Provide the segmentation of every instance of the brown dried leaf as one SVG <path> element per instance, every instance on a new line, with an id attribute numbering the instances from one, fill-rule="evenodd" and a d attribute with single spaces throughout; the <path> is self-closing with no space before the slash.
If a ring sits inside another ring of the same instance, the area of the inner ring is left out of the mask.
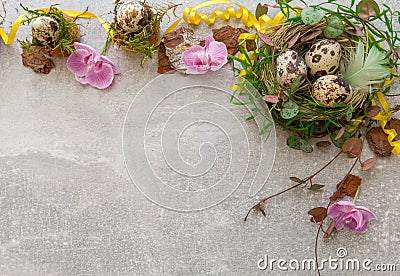
<path id="1" fill-rule="evenodd" d="M 288 43 L 288 47 L 289 49 L 297 42 L 300 37 L 300 34 L 302 33 L 298 32 L 290 39 L 290 41 Z"/>
<path id="2" fill-rule="evenodd" d="M 366 171 L 372 168 L 373 167 L 374 167 L 377 162 L 377 158 L 375 157 L 371 158 L 370 158 L 363 162 L 362 162 L 361 166 L 363 171 Z"/>
<path id="3" fill-rule="evenodd" d="M 361 0 L 357 6 L 358 15 L 362 20 L 367 21 L 371 18 L 376 16 L 377 15 L 376 10 L 379 14 L 379 5 L 373 0 Z"/>
<path id="4" fill-rule="evenodd" d="M 373 152 L 379 156 L 383 157 L 390 156 L 393 149 L 388 140 L 388 135 L 383 131 L 381 127 L 374 127 L 366 133 L 366 137 L 370 147 Z"/>
<path id="5" fill-rule="evenodd" d="M 334 139 L 335 141 L 341 138 L 345 132 L 346 131 L 346 127 L 342 127 L 337 134 Z"/>
<path id="6" fill-rule="evenodd" d="M 332 143 L 328 141 L 321 141 L 315 144 L 319 147 L 327 147 L 331 145 Z"/>
<path id="7" fill-rule="evenodd" d="M 394 129 L 396 131 L 397 135 L 394 139 L 394 141 L 400 140 L 400 120 L 396 118 L 394 118 L 390 120 L 385 127 L 385 129 Z"/>
<path id="8" fill-rule="evenodd" d="M 367 108 L 367 117 L 371 118 L 374 117 L 379 114 L 381 110 L 379 106 L 371 106 Z"/>
<path id="9" fill-rule="evenodd" d="M 257 33 L 259 37 L 260 37 L 262 41 L 266 43 L 268 45 L 272 47 L 276 46 L 275 45 L 271 38 L 265 34 L 263 34 L 259 32 Z"/>
<path id="10" fill-rule="evenodd" d="M 303 36 L 300 40 L 303 42 L 311 40 L 317 37 L 322 34 L 322 30 L 316 30 L 318 31 L 310 32 L 310 33 Z"/>
<path id="11" fill-rule="evenodd" d="M 347 195 L 347 196 L 354 197 L 361 183 L 361 178 L 357 176 L 351 175 L 353 174 L 348 174 L 342 182 L 341 182 L 337 185 L 337 189 L 336 191 L 330 198 L 331 201 L 335 201 Z"/>
<path id="12" fill-rule="evenodd" d="M 239 28 L 234 28 L 228 25 L 229 26 L 224 26 L 218 29 L 213 29 L 213 36 L 216 41 L 223 42 L 226 46 L 229 54 L 234 55 L 238 52 L 238 45 L 239 47 L 238 39 L 241 33 L 247 33 L 247 31 L 243 29 Z"/>
<path id="13" fill-rule="evenodd" d="M 345 141 L 342 147 L 342 151 L 345 153 L 347 153 L 350 158 L 352 158 L 359 157 L 361 154 L 363 146 L 362 140 L 360 138 L 356 137 L 351 137 Z"/>
<path id="14" fill-rule="evenodd" d="M 22 54 L 22 59 L 23 65 L 32 68 L 35 72 L 44 74 L 48 74 L 53 67 L 54 67 L 54 63 L 49 59 L 44 56 L 45 47 L 35 46 L 30 46 L 29 51 L 23 50 Z"/>
<path id="15" fill-rule="evenodd" d="M 310 221 L 315 223 L 322 222 L 327 216 L 327 209 L 323 207 L 317 207 L 308 211 L 308 214 L 312 216 L 312 217 L 310 220 Z"/>

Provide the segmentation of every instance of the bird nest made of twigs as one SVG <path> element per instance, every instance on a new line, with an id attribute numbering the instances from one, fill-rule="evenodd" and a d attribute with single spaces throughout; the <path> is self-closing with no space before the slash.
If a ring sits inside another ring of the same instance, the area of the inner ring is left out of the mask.
<path id="1" fill-rule="evenodd" d="M 114 22 L 110 25 L 111 29 L 110 38 L 113 43 L 126 50 L 136 53 L 143 53 L 146 57 L 150 57 L 156 51 L 158 38 L 160 31 L 160 22 L 170 9 L 175 9 L 177 5 L 170 5 L 163 7 L 152 7 L 144 2 L 137 1 L 121 2 L 117 0 L 115 3 L 114 14 Z M 134 17 L 144 15 L 136 24 L 140 25 L 137 30 L 130 30 L 121 25 L 121 17 L 118 17 L 118 13 L 122 13 L 127 14 L 126 19 L 122 18 L 124 20 L 130 24 L 134 23 Z M 142 6 L 142 14 L 139 13 L 141 12 L 129 10 L 129 6 L 126 11 L 122 11 L 123 5 L 130 5 Z"/>
<path id="2" fill-rule="evenodd" d="M 327 13 L 320 21 L 314 24 L 306 24 L 299 10 L 298 15 L 291 18 L 287 16 L 285 20 L 258 33 L 257 50 L 251 59 L 243 46 L 242 51 L 248 57 L 241 60 L 242 70 L 242 78 L 256 88 L 266 101 L 276 124 L 290 130 L 295 134 L 304 139 L 329 133 L 350 123 L 362 114 L 366 114 L 366 110 L 370 105 L 372 99 L 382 87 L 386 79 L 390 74 L 390 64 L 387 53 L 375 39 L 371 40 L 364 28 L 352 24 L 350 20 L 339 17 L 339 34 L 332 35 L 329 31 L 331 14 Z M 355 85 L 346 79 L 351 64 L 358 60 L 364 70 L 369 55 L 371 59 L 374 54 L 381 56 L 377 63 L 382 64 L 384 77 L 378 78 L 363 85 Z M 332 95 L 328 93 L 349 92 L 346 96 L 340 95 L 336 98 L 325 101 L 316 95 L 316 89 L 322 89 L 328 98 Z M 336 53 L 330 49 L 328 44 L 336 44 L 335 48 L 340 48 L 340 57 L 336 61 L 336 65 L 331 66 L 328 62 Z M 322 66 L 326 67 L 317 72 L 310 67 L 310 63 L 321 61 L 328 63 Z M 331 78 L 335 84 L 321 82 Z M 324 53 L 327 57 L 324 61 Z"/>

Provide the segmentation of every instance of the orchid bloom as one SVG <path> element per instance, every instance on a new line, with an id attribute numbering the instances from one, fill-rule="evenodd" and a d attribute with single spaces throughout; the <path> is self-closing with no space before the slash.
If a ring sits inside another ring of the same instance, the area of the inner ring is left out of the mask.
<path id="1" fill-rule="evenodd" d="M 376 216 L 368 209 L 364 207 L 360 206 L 356 206 L 353 202 L 345 201 L 340 201 L 333 204 L 329 207 L 327 212 L 330 217 L 336 222 L 335 229 L 340 230 L 345 227 L 352 231 L 362 233 L 366 232 L 370 220 L 376 219 Z"/>
<path id="2" fill-rule="evenodd" d="M 213 37 L 207 36 L 205 40 L 205 46 L 195 45 L 190 48 L 184 52 L 182 56 L 182 60 L 185 64 L 187 68 L 186 74 L 203 74 L 210 70 L 215 71 L 219 69 L 228 62 L 227 58 L 228 54 L 226 46 L 224 43 L 215 41 Z"/>
<path id="3" fill-rule="evenodd" d="M 91 47 L 85 44 L 75 42 L 74 44 L 75 52 L 68 57 L 67 64 L 67 68 L 74 74 L 77 81 L 83 84 L 89 84 L 99 89 L 104 89 L 111 85 L 115 74 L 119 74 L 120 72 L 116 67 L 111 60 L 104 56 L 100 55 Z"/>

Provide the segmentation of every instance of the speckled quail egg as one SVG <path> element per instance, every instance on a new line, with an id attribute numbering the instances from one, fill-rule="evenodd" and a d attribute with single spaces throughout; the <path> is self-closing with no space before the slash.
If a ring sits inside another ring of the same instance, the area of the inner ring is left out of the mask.
<path id="1" fill-rule="evenodd" d="M 38 41 L 39 43 L 43 45 L 52 46 L 56 43 L 59 38 L 60 33 L 59 30 L 59 26 L 58 22 L 54 19 L 48 16 L 41 16 L 32 20 L 31 25 L 32 37 L 33 39 Z"/>
<path id="2" fill-rule="evenodd" d="M 276 79 L 278 83 L 281 87 L 286 88 L 290 87 L 299 77 L 300 79 L 300 84 L 306 80 L 307 76 L 307 67 L 305 62 L 303 58 L 296 52 L 292 50 L 289 50 L 278 56 L 276 62 L 276 71 L 277 69 Z"/>
<path id="3" fill-rule="evenodd" d="M 310 49 L 305 56 L 305 61 L 309 70 L 310 75 L 314 77 L 321 77 L 321 76 L 334 74 L 339 67 L 340 60 L 341 56 L 341 46 L 337 41 L 333 40 L 324 39 L 312 45 Z"/>
<path id="4" fill-rule="evenodd" d="M 343 104 L 348 102 L 351 98 L 352 94 L 352 90 L 348 83 L 340 77 L 336 75 L 327 75 L 319 78 L 314 82 L 312 89 L 312 96 L 314 100 L 318 103 L 329 107 L 333 107 L 335 103 L 336 104 Z"/>
<path id="5" fill-rule="evenodd" d="M 116 17 L 118 25 L 125 31 L 129 33 L 133 32 L 135 33 L 140 31 L 146 26 L 149 15 L 146 7 L 143 5 L 135 1 L 130 1 L 123 4 L 118 7 Z"/>

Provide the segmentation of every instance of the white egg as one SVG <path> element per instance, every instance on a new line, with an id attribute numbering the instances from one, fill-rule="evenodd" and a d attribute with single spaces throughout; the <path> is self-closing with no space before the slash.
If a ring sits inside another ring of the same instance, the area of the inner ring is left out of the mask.
<path id="1" fill-rule="evenodd" d="M 318 42 L 312 46 L 305 56 L 305 61 L 309 70 L 310 75 L 314 77 L 320 77 L 326 75 L 330 75 L 334 74 L 339 67 L 341 56 L 341 46 L 337 41 L 325 39 Z"/>
<path id="2" fill-rule="evenodd" d="M 305 62 L 303 58 L 296 52 L 292 50 L 289 50 L 279 56 L 276 61 L 276 78 L 277 82 L 280 86 L 284 88 L 288 88 L 300 77 L 300 84 L 306 80 L 307 76 L 307 67 Z"/>
<path id="3" fill-rule="evenodd" d="M 32 20 L 31 24 L 32 36 L 33 39 L 38 41 L 40 44 L 53 47 L 59 38 L 60 34 L 59 30 L 59 26 L 58 22 L 54 19 L 48 16 L 41 16 Z"/>
<path id="4" fill-rule="evenodd" d="M 321 77 L 317 79 L 313 85 L 312 90 L 312 96 L 315 101 L 320 104 L 330 107 L 334 107 L 334 104 L 343 104 L 348 102 L 351 98 L 352 94 L 352 90 L 349 84 L 342 78 L 335 75 L 327 75 Z"/>
<path id="5" fill-rule="evenodd" d="M 118 7 L 116 16 L 118 25 L 125 31 L 129 33 L 135 33 L 140 31 L 146 26 L 149 15 L 146 7 L 143 5 L 135 1 L 130 1 L 123 4 Z"/>

